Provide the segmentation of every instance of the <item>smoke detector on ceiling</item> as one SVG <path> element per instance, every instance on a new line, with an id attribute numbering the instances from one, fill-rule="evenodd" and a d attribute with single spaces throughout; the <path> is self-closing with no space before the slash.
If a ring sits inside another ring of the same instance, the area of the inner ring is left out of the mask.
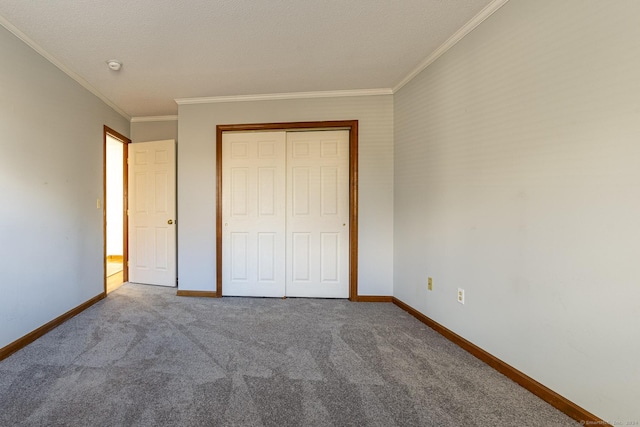
<path id="1" fill-rule="evenodd" d="M 120 61 L 116 60 L 108 60 L 107 63 L 109 68 L 114 71 L 118 71 L 121 69 L 122 65 L 122 64 Z"/>

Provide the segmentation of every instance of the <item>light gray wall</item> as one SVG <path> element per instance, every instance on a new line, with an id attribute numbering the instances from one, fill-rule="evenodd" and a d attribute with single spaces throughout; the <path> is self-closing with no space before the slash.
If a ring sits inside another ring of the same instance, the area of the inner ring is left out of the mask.
<path id="1" fill-rule="evenodd" d="M 132 143 L 153 141 L 166 140 L 172 139 L 177 141 L 178 135 L 178 120 L 167 120 L 165 121 L 144 121 L 146 122 L 134 121 L 131 124 L 131 137 Z"/>
<path id="2" fill-rule="evenodd" d="M 640 362 L 640 157 L 640 1 L 512 0 L 395 95 L 395 230 L 394 295 L 443 325 L 605 420 L 627 422 L 640 420 Z M 466 290 L 466 305 L 456 303 L 457 287 Z M 427 291 L 427 276 L 434 278 L 434 291 Z"/>
<path id="3" fill-rule="evenodd" d="M 389 96 L 372 96 L 203 104 L 179 105 L 178 160 L 178 261 L 179 288 L 187 290 L 215 290 L 215 219 L 216 175 L 215 162 L 216 124 L 227 124 L 359 119 L 359 294 L 364 295 L 392 295 L 393 223 L 393 98 Z"/>
<path id="4" fill-rule="evenodd" d="M 6 30 L 0 26 L 0 51 L 3 55 L 0 70 L 0 250 L 0 348 L 103 292 L 103 210 L 96 207 L 96 200 L 103 197 L 103 125 L 107 126 L 127 136 L 130 123 Z"/>

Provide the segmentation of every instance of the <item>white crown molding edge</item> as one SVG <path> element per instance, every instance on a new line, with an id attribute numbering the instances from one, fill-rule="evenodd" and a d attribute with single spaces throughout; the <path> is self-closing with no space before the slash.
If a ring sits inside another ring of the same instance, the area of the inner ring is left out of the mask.
<path id="1" fill-rule="evenodd" d="M 393 89 L 394 94 L 404 86 L 450 49 L 479 25 L 509 1 L 510 0 L 493 0 L 476 15 L 441 45 L 423 61 L 397 85 Z"/>
<path id="2" fill-rule="evenodd" d="M 476 15 L 448 39 L 423 61 L 399 83 L 394 88 L 388 88 L 353 90 L 302 92 L 266 94 L 187 98 L 179 98 L 174 101 L 179 105 L 199 104 L 252 101 L 323 98 L 336 97 L 368 96 L 393 95 L 467 35 L 510 0 L 493 0 Z M 0 14 L 0 24 L 42 56 L 82 86 L 100 99 L 126 119 L 132 123 L 137 122 L 149 122 L 179 120 L 177 115 L 161 116 L 131 117 L 80 76 L 64 65 L 2 16 Z"/>
<path id="3" fill-rule="evenodd" d="M 167 115 L 165 116 L 148 116 L 132 117 L 130 121 L 132 122 L 130 123 L 143 122 L 149 122 L 172 121 L 177 121 L 179 116 L 175 115 Z"/>
<path id="4" fill-rule="evenodd" d="M 79 75 L 67 67 L 44 49 L 24 33 L 7 20 L 4 16 L 0 15 L 0 24 L 19 39 L 26 44 L 43 57 L 79 84 L 101 100 L 128 121 L 132 118 L 119 107 L 106 97 L 94 87 L 85 80 Z"/>
<path id="5" fill-rule="evenodd" d="M 318 98 L 341 97 L 368 96 L 392 95 L 393 91 L 389 88 L 382 88 L 378 89 L 347 90 L 329 91 L 303 92 L 250 95 L 224 96 L 210 97 L 188 98 L 175 99 L 175 102 L 179 105 L 216 103 L 250 101 L 280 100 L 293 99 L 305 99 Z"/>

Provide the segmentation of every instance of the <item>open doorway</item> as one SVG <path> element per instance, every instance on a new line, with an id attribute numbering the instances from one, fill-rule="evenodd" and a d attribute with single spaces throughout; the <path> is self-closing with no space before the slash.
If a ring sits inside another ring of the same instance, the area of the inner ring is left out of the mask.
<path id="1" fill-rule="evenodd" d="M 104 131 L 104 252 L 105 290 L 107 294 L 119 287 L 128 280 L 128 239 L 127 202 L 127 151 L 130 140 L 117 132 L 105 126 Z"/>

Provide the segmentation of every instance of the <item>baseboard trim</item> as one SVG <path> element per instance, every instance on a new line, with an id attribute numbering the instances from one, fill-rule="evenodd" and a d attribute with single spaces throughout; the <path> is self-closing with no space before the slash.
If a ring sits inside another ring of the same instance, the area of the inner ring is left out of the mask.
<path id="1" fill-rule="evenodd" d="M 192 297 L 198 297 L 215 298 L 219 297 L 215 291 L 204 291 L 182 290 L 177 290 L 177 296 Z"/>
<path id="2" fill-rule="evenodd" d="M 392 302 L 394 297 L 390 296 L 376 296 L 360 295 L 356 296 L 356 297 L 354 301 L 357 302 Z"/>
<path id="3" fill-rule="evenodd" d="M 107 261 L 110 262 L 123 262 L 124 258 L 124 256 L 122 255 L 107 255 Z"/>
<path id="4" fill-rule="evenodd" d="M 49 322 L 36 329 L 15 341 L 0 349 L 0 360 L 2 360 L 26 346 L 71 318 L 75 316 L 106 297 L 106 293 L 102 291 L 102 293 L 81 304 Z"/>
<path id="5" fill-rule="evenodd" d="M 203 291 L 181 290 L 177 290 L 176 296 L 193 297 L 219 298 L 216 291 Z M 389 296 L 358 296 L 352 301 L 359 302 L 393 302 L 393 297 Z"/>
<path id="6" fill-rule="evenodd" d="M 397 298 L 393 297 L 392 302 L 446 338 L 532 393 L 553 406 L 575 420 L 582 423 L 612 427 L 601 419 L 540 383 L 479 347 L 433 320 Z"/>

